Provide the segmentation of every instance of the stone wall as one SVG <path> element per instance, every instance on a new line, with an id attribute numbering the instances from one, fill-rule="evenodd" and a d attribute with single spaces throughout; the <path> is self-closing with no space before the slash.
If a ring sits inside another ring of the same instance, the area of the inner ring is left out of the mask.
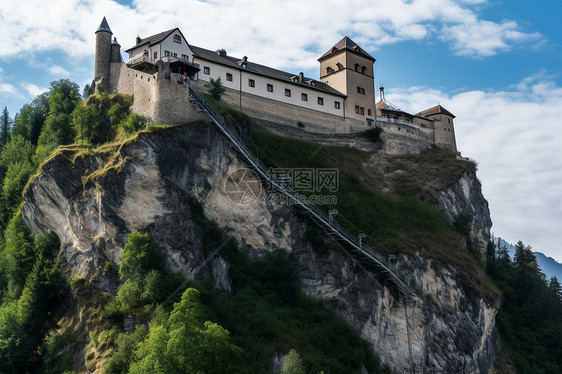
<path id="1" fill-rule="evenodd" d="M 422 150 L 430 148 L 433 143 L 433 130 L 420 128 L 418 129 L 398 123 L 381 122 L 377 121 L 377 126 L 383 129 L 381 136 L 383 143 L 383 151 L 390 154 L 395 154 L 418 153 Z"/>
<path id="2" fill-rule="evenodd" d="M 259 119 L 275 122 L 282 123 L 288 126 L 301 128 L 308 132 L 317 133 L 353 133 L 362 132 L 368 128 L 365 122 L 349 118 L 345 118 L 297 106 L 268 99 L 236 90 L 225 88 L 225 92 L 222 99 L 225 102 L 244 112 L 250 116 Z M 208 92 L 210 88 L 210 84 L 200 80 L 197 83 L 200 90 L 204 92 Z"/>
<path id="3" fill-rule="evenodd" d="M 189 83 L 184 81 L 183 76 L 175 73 L 170 73 L 169 69 L 163 62 L 158 72 L 153 74 L 146 73 L 129 68 L 125 63 L 111 63 L 110 93 L 118 92 L 124 94 L 133 95 L 134 99 L 132 110 L 136 113 L 146 117 L 156 124 L 178 124 L 206 118 L 188 101 Z"/>

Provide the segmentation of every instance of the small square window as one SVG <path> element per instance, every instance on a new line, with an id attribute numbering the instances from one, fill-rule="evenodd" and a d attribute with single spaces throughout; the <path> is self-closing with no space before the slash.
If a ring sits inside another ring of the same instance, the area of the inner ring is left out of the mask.
<path id="1" fill-rule="evenodd" d="M 361 107 L 356 105 L 355 108 L 355 113 L 360 115 L 364 115 L 364 107 Z"/>
<path id="2" fill-rule="evenodd" d="M 319 104 L 317 105 L 324 105 L 324 101 L 322 97 L 318 97 L 317 103 Z"/>
<path id="3" fill-rule="evenodd" d="M 181 36 L 179 34 L 175 34 L 173 38 L 173 41 L 176 43 L 180 44 L 182 43 Z"/>
<path id="4" fill-rule="evenodd" d="M 289 89 L 285 89 L 285 96 L 287 97 L 291 97 L 291 90 Z"/>
<path id="5" fill-rule="evenodd" d="M 254 88 L 255 86 L 255 80 L 253 79 L 249 79 L 248 82 L 249 87 L 250 87 Z"/>
<path id="6" fill-rule="evenodd" d="M 339 101 L 335 101 L 334 104 L 334 108 L 336 109 L 340 109 L 340 103 Z"/>
<path id="7" fill-rule="evenodd" d="M 306 93 L 302 93 L 301 96 L 301 100 L 304 101 L 308 101 L 308 95 Z"/>
<path id="8" fill-rule="evenodd" d="M 364 95 L 365 95 L 365 89 L 361 87 L 357 87 L 357 93 Z"/>
<path id="9" fill-rule="evenodd" d="M 367 111 L 369 116 L 373 115 L 372 114 L 372 111 L 369 107 Z"/>
<path id="10" fill-rule="evenodd" d="M 267 84 L 267 91 L 269 92 L 273 92 L 273 85 L 271 84 Z"/>
<path id="11" fill-rule="evenodd" d="M 226 73 L 226 80 L 232 82 L 233 80 L 233 75 L 230 73 Z"/>
<path id="12" fill-rule="evenodd" d="M 210 73 L 210 68 L 205 66 L 203 69 L 203 73 L 207 75 L 211 74 Z"/>

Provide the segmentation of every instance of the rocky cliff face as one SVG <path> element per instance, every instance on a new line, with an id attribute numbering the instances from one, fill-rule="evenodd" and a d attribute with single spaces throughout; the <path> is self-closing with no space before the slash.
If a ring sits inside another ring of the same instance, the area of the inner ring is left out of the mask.
<path id="1" fill-rule="evenodd" d="M 309 221 L 296 209 L 267 198 L 269 192 L 253 179 L 245 164 L 222 136 L 211 126 L 200 123 L 140 135 L 138 140 L 120 149 L 121 167 L 109 169 L 102 177 L 91 179 L 83 186 L 82 176 L 105 166 L 103 156 L 86 156 L 70 164 L 62 154 L 45 165 L 42 172 L 26 193 L 21 217 L 34 230 L 40 232 L 55 231 L 63 243 L 59 257 L 65 273 L 83 277 L 101 289 L 114 293 L 119 284 L 115 271 L 106 273 L 103 269 L 108 260 L 117 265 L 128 234 L 134 230 L 151 232 L 165 253 L 167 268 L 197 280 L 211 276 L 217 288 L 229 290 L 228 263 L 217 253 L 206 253 L 203 244 L 204 237 L 194 222 L 194 215 L 186 199 L 187 194 L 194 196 L 204 205 L 204 214 L 256 256 L 280 248 L 294 253 L 299 265 L 302 288 L 307 294 L 326 299 L 331 307 L 372 343 L 375 350 L 395 372 L 469 372 L 488 373 L 499 345 L 493 320 L 498 307 L 496 300 L 487 300 L 475 291 L 468 280 L 454 268 L 419 256 L 400 256 L 396 264 L 399 272 L 412 274 L 418 296 L 405 304 L 385 284 L 384 277 L 359 258 L 338 247 L 327 252 L 317 253 L 303 237 Z M 458 188 L 443 192 L 443 206 L 451 213 L 465 210 L 458 202 L 471 203 L 478 187 L 464 189 L 461 181 Z M 481 217 L 480 232 L 489 232 L 489 217 Z M 471 175 L 461 177 L 468 181 Z"/>

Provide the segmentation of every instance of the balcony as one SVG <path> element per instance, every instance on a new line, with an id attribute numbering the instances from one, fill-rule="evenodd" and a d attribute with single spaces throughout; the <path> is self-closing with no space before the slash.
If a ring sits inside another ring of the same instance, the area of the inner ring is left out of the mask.
<path id="1" fill-rule="evenodd" d="M 156 59 L 152 58 L 147 54 L 140 54 L 133 57 L 127 62 L 127 67 L 150 74 L 155 74 L 158 70 L 157 61 L 169 62 L 173 72 L 182 73 L 187 71 L 190 76 L 192 75 L 200 70 L 199 65 L 175 56 L 165 56 Z"/>

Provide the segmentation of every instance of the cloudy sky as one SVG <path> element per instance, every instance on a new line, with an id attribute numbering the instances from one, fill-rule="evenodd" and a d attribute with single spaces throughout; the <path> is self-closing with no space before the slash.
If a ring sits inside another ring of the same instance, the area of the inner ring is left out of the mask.
<path id="1" fill-rule="evenodd" d="M 124 50 L 133 45 L 136 35 L 143 37 L 178 26 L 191 44 L 211 49 L 225 48 L 232 56 L 248 56 L 250 60 L 296 73 L 303 71 L 308 77 L 318 78 L 319 65 L 316 59 L 344 36 L 350 37 L 375 57 L 376 85 L 384 84 L 387 100 L 407 111 L 416 112 L 439 103 L 456 115 L 457 144 L 463 155 L 478 161 L 478 174 L 491 209 L 494 233 L 512 242 L 519 240 L 562 262 L 561 234 L 562 210 L 562 109 L 562 27 L 558 24 L 562 13 L 562 2 L 554 0 L 428 0 L 287 0 L 281 1 L 259 0 L 158 0 L 115 1 L 109 0 L 9 0 L 0 7 L 0 107 L 6 106 L 13 117 L 22 105 L 48 89 L 50 81 L 62 78 L 72 79 L 82 87 L 93 79 L 94 33 L 104 15 Z"/>

